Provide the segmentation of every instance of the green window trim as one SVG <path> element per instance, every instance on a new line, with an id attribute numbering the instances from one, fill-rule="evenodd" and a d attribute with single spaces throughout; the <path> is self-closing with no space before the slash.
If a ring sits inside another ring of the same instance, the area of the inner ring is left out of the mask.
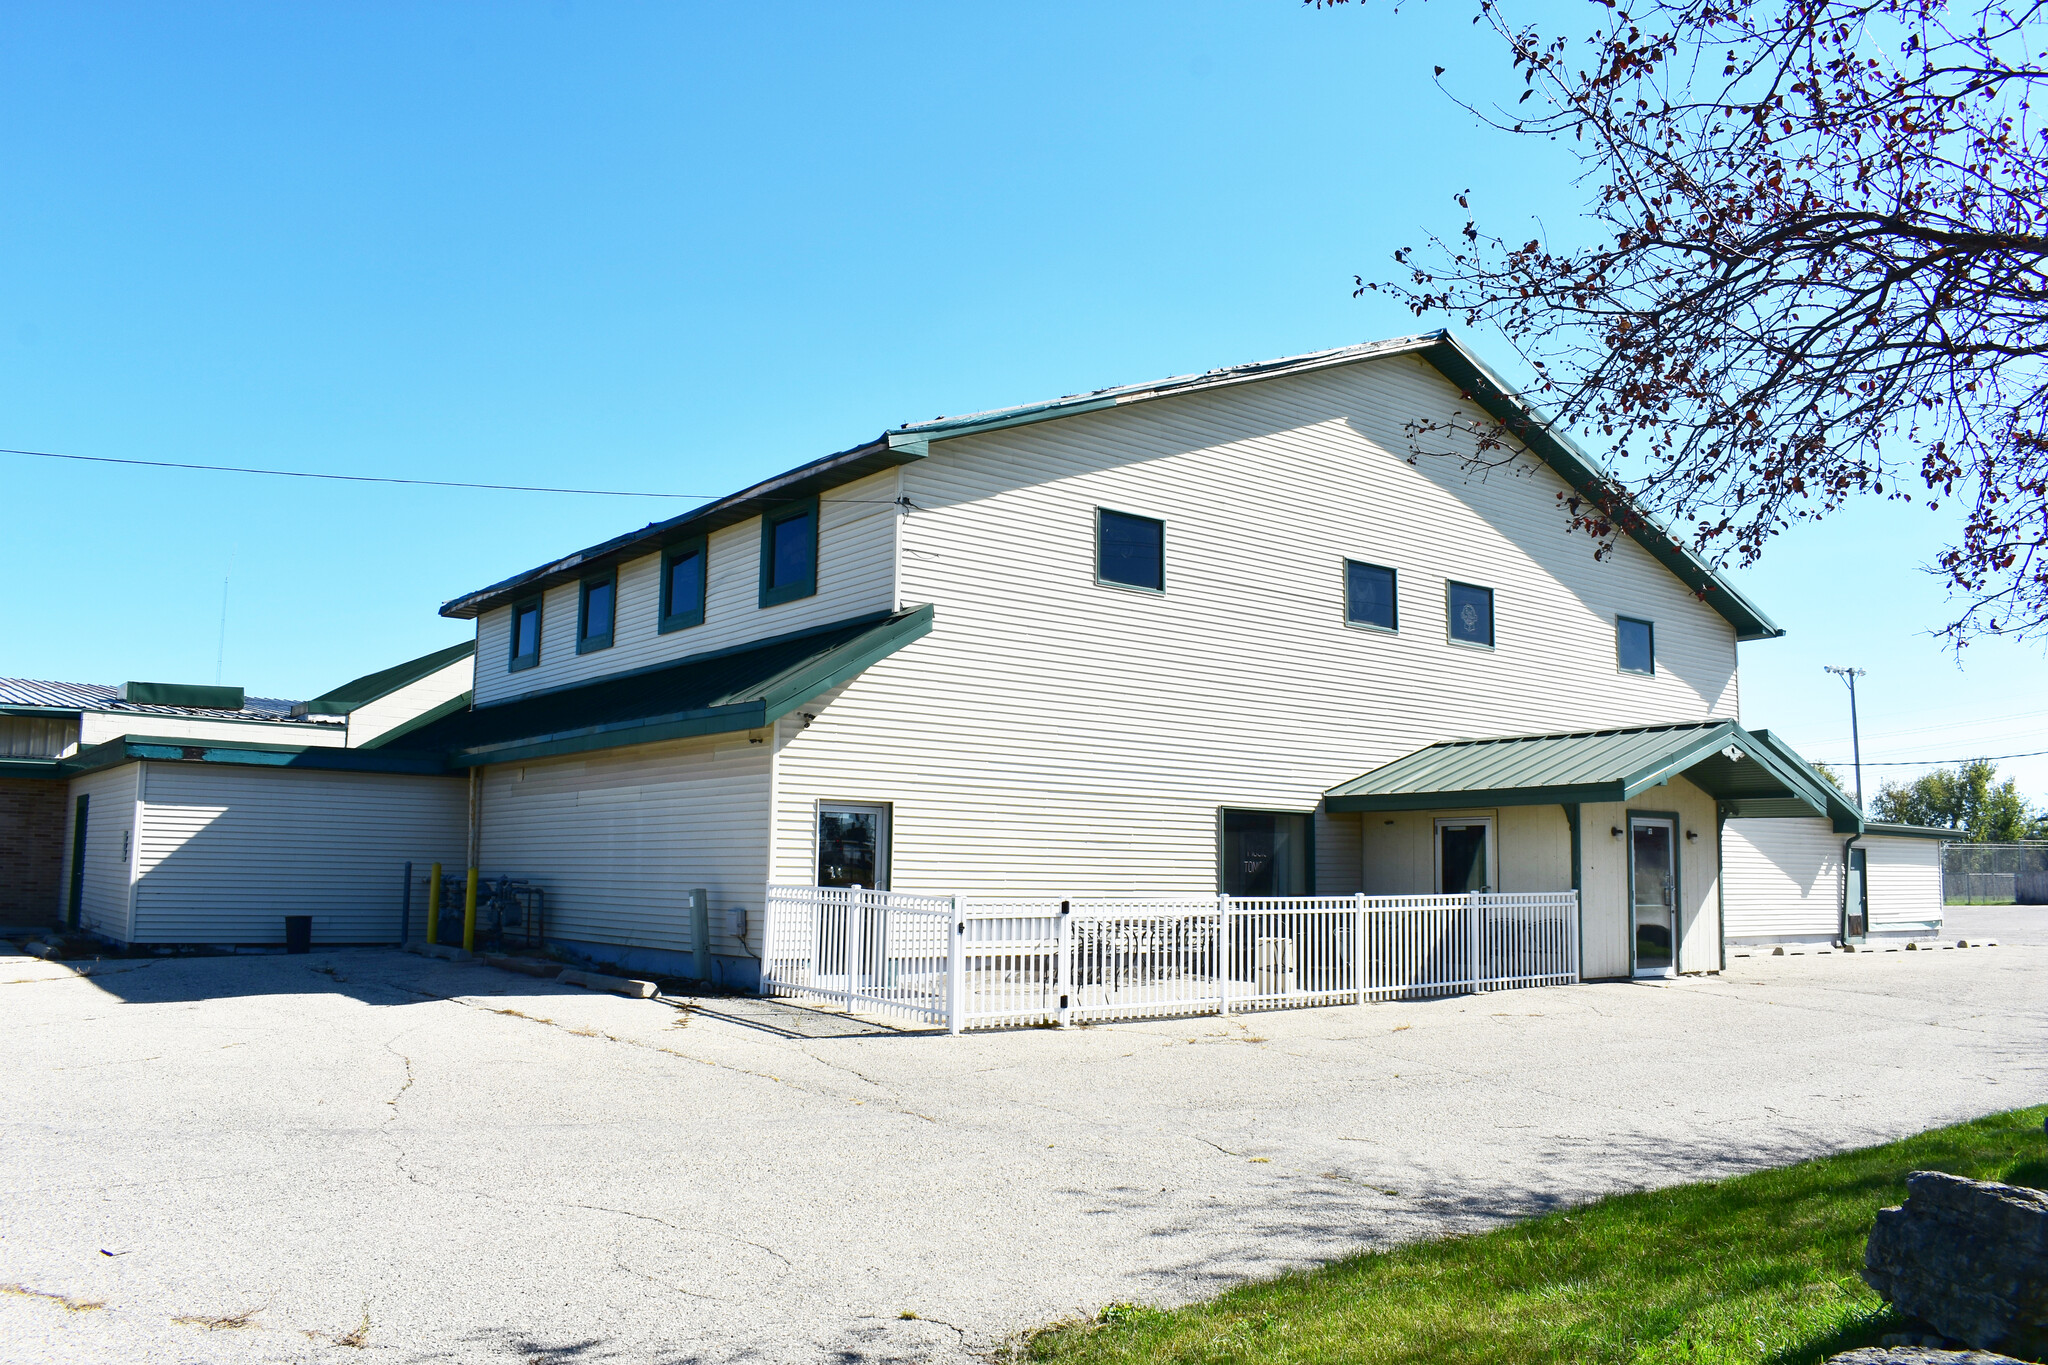
<path id="1" fill-rule="evenodd" d="M 662 553 L 658 633 L 668 633 L 701 625 L 705 619 L 705 600 L 708 587 L 708 542 L 707 537 L 700 536 L 666 545 Z M 697 587 L 694 602 L 677 603 L 673 598 L 672 567 L 693 555 L 698 559 Z"/>
<path id="2" fill-rule="evenodd" d="M 816 496 L 791 502 L 762 516 L 759 573 L 759 607 L 763 609 L 788 602 L 814 596 L 817 590 L 818 532 L 819 503 Z M 774 581 L 777 528 L 804 516 L 809 519 L 807 564 L 802 575 L 780 583 Z"/>
<path id="3" fill-rule="evenodd" d="M 610 648 L 613 644 L 616 628 L 618 609 L 617 576 L 614 570 L 583 579 L 580 583 L 578 597 L 579 603 L 576 651 L 579 655 Z M 610 619 L 602 633 L 592 633 L 590 610 L 593 592 L 601 589 L 608 590 Z"/>
<path id="4" fill-rule="evenodd" d="M 1374 633 L 1399 634 L 1399 575 L 1397 569 L 1360 560 L 1343 559 L 1344 622 L 1348 627 Z M 1352 589 L 1353 566 L 1387 575 L 1390 592 L 1388 605 L 1390 620 L 1386 625 L 1355 617 Z"/>
<path id="5" fill-rule="evenodd" d="M 1639 676 L 1656 676 L 1656 657 L 1654 633 L 1654 622 L 1647 619 L 1616 615 L 1616 666 L 1618 672 Z M 1623 649 L 1623 632 L 1626 625 L 1642 626 L 1646 633 L 1649 665 L 1646 669 L 1632 667 L 1627 663 Z"/>
<path id="6" fill-rule="evenodd" d="M 1488 587 L 1452 580 L 1446 580 L 1445 589 L 1446 635 L 1448 643 L 1465 648 L 1488 651 L 1497 650 L 1497 598 L 1494 590 Z M 1458 589 L 1484 594 L 1486 602 L 1486 638 L 1484 642 L 1459 637 L 1454 630 L 1453 599 Z"/>
<path id="7" fill-rule="evenodd" d="M 544 621 L 543 599 L 537 596 L 515 602 L 511 608 L 508 635 L 508 672 L 515 672 L 536 667 L 540 658 Z M 533 648 L 529 654 L 518 653 L 521 616 L 530 609 L 534 615 Z"/>
<path id="8" fill-rule="evenodd" d="M 1093 517 L 1095 530 L 1094 579 L 1097 586 L 1162 597 L 1166 591 L 1165 554 L 1165 521 L 1161 518 L 1098 506 Z M 1157 525 L 1159 533 L 1159 560 L 1156 586 L 1130 582 L 1108 577 L 1103 574 L 1104 552 L 1104 516 L 1110 516 Z"/>

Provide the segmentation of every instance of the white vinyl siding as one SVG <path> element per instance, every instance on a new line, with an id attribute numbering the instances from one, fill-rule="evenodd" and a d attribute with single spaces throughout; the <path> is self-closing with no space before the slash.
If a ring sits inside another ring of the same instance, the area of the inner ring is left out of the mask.
<path id="1" fill-rule="evenodd" d="M 1872 835 L 1862 838 L 1857 846 L 1866 849 L 1869 925 L 1871 934 L 1933 934 L 1940 930 L 1945 914 L 1940 840 L 1888 837 Z"/>
<path id="2" fill-rule="evenodd" d="M 412 861 L 418 874 L 436 859 L 459 871 L 465 847 L 466 789 L 461 779 L 399 775 L 274 770 L 214 764 L 154 763 L 147 767 L 133 941 L 145 943 L 273 944 L 283 941 L 285 915 L 311 915 L 314 944 L 394 942 L 399 938 L 404 863 Z M 415 931 L 422 923 L 420 905 L 413 906 Z"/>
<path id="3" fill-rule="evenodd" d="M 78 796 L 89 796 L 80 928 L 117 941 L 128 942 L 135 856 L 134 839 L 138 786 L 144 764 L 127 763 L 74 778 L 68 785 L 59 914 L 68 922 L 71 903 L 72 851 L 74 847 Z"/>
<path id="4" fill-rule="evenodd" d="M 1842 853 L 1847 835 L 1835 832 L 1828 820 L 1819 818 L 1755 818 L 1728 820 L 1723 832 L 1723 854 L 1727 871 L 1726 903 L 1727 937 L 1731 943 L 1766 943 L 1780 940 L 1829 941 L 1840 935 Z"/>
<path id="5" fill-rule="evenodd" d="M 125 736 L 180 739 L 229 745 L 254 743 L 311 746 L 345 746 L 348 728 L 340 722 L 308 722 L 213 719 L 159 714 L 85 711 L 81 717 L 80 745 L 85 748 Z"/>
<path id="6" fill-rule="evenodd" d="M 937 442 L 929 459 L 904 468 L 903 601 L 936 604 L 935 630 L 814 707 L 814 726 L 785 725 L 778 762 L 777 877 L 810 880 L 812 812 L 818 799 L 892 803 L 894 884 L 900 890 L 1215 891 L 1218 807 L 1311 811 L 1327 788 L 1438 739 L 1736 716 L 1734 630 L 1630 540 L 1596 562 L 1591 542 L 1566 534 L 1551 472 L 1468 474 L 1453 460 L 1408 461 L 1404 422 L 1453 418 L 1457 390 L 1418 361 L 1401 357 Z M 1095 507 L 1166 520 L 1166 592 L 1105 592 L 1095 585 Z M 1350 630 L 1343 615 L 1346 558 L 1398 570 L 1399 633 Z M 1477 652 L 1446 640 L 1444 580 L 1484 583 L 1495 590 L 1496 649 Z M 1354 892 L 1363 883 L 1357 818 L 1317 819 L 1316 883 L 1323 892 Z M 1613 618 L 1620 613 L 1658 621 L 1659 676 L 1620 675 L 1614 667 Z M 1713 866 L 1709 801 L 1705 857 L 1686 843 L 1687 868 Z M 1688 937 L 1685 967 L 1702 965 Z"/>
<path id="7" fill-rule="evenodd" d="M 744 906 L 758 927 L 765 880 L 771 746 L 739 734 L 671 742 L 486 768 L 482 796 L 484 872 L 533 879 L 545 889 L 548 937 L 687 952 L 693 948 L 686 895 L 694 887 L 707 888 L 713 910 L 714 953 L 745 957 L 751 950 L 727 934 L 722 910 Z"/>
<path id="8" fill-rule="evenodd" d="M 470 690 L 473 684 L 474 658 L 466 657 L 454 661 L 428 675 L 358 708 L 348 715 L 347 742 L 352 747 L 361 747 L 383 734 Z"/>
<path id="9" fill-rule="evenodd" d="M 32 716 L 18 717 L 0 716 L 0 759 L 54 759 L 68 756 L 77 748 L 79 731 L 78 719 L 74 716 Z"/>
<path id="10" fill-rule="evenodd" d="M 708 539 L 704 624 L 663 634 L 659 632 L 661 553 L 657 551 L 619 566 L 613 647 L 585 655 L 576 654 L 579 583 L 561 585 L 544 594 L 541 659 L 535 668 L 508 672 L 510 605 L 491 610 L 479 617 L 475 680 L 478 705 L 565 686 L 895 608 L 894 564 L 896 475 L 892 470 L 828 491 L 820 498 L 816 595 L 763 609 L 759 606 L 760 522 L 758 517 L 714 532 Z"/>

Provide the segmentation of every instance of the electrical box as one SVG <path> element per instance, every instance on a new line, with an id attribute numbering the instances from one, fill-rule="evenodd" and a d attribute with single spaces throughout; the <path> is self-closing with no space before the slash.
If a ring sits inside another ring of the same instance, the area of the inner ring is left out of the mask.
<path id="1" fill-rule="evenodd" d="M 748 930 L 748 910 L 744 907 L 734 906 L 726 912 L 728 919 L 728 931 L 731 937 L 742 942 L 746 941 Z"/>

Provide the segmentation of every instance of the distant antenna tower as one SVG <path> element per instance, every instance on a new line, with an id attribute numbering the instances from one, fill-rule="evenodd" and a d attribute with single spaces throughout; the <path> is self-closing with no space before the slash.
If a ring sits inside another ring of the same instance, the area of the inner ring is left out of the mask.
<path id="1" fill-rule="evenodd" d="M 218 647 L 217 651 L 215 685 L 221 685 L 224 667 L 225 635 L 227 619 L 229 582 L 231 578 L 234 550 L 231 546 L 230 558 L 227 571 L 224 573 Z"/>

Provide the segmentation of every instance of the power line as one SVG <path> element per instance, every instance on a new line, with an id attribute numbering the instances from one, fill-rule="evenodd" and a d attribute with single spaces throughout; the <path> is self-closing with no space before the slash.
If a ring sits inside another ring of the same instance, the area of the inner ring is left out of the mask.
<path id="1" fill-rule="evenodd" d="M 2000 755 L 1977 755 L 1965 758 L 1883 761 L 1865 761 L 1865 766 L 1937 766 L 1949 764 L 1965 764 L 1981 760 L 1991 762 L 2048 755 L 2048 750 Z M 1831 766 L 1842 766 L 1837 760 Z"/>
<path id="2" fill-rule="evenodd" d="M 43 458 L 158 468 L 223 472 L 308 479 L 504 491 L 518 491 L 618 497 L 643 497 L 708 501 L 718 495 L 708 495 L 495 484 L 281 470 L 105 457 L 5 448 L 0 448 L 1 453 Z"/>

